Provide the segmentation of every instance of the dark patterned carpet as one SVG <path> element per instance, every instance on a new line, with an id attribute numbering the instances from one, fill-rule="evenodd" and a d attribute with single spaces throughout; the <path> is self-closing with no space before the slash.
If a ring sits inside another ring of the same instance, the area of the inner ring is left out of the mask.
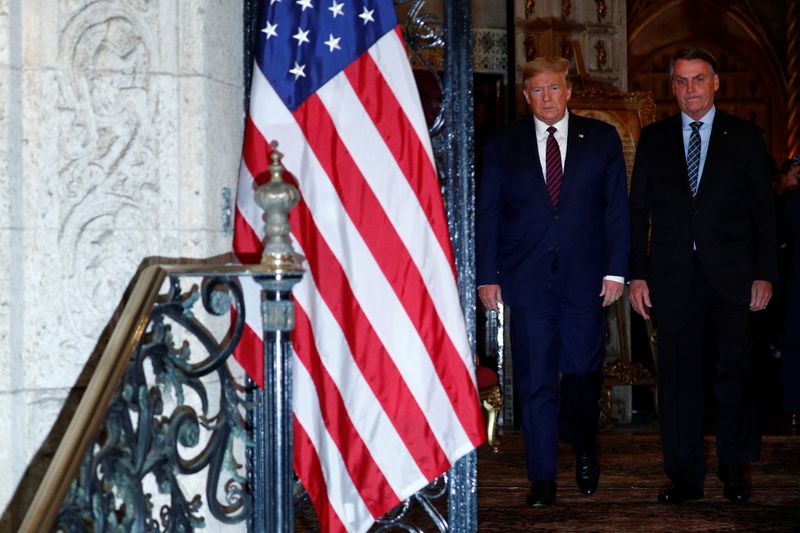
<path id="1" fill-rule="evenodd" d="M 706 480 L 705 499 L 676 506 L 666 506 L 656 502 L 656 494 L 668 484 L 662 470 L 660 441 L 655 422 L 643 426 L 618 428 L 600 434 L 598 438 L 602 475 L 597 493 L 591 496 L 580 495 L 574 481 L 574 459 L 570 447 L 560 445 L 557 501 L 547 509 L 530 509 L 524 503 L 528 488 L 521 433 L 508 431 L 502 438 L 498 453 L 485 446 L 478 450 L 478 532 L 485 532 L 702 532 L 800 532 L 800 428 L 792 428 L 784 423 L 772 424 L 763 440 L 762 459 L 751 466 L 753 497 L 746 505 L 733 505 L 722 496 L 722 484 L 715 477 L 716 464 L 713 434 L 706 437 L 709 472 Z M 413 529 L 374 525 L 370 532 L 418 531 L 433 532 L 439 531 L 428 516 L 415 503 L 405 515 L 404 523 Z M 305 503 L 296 515 L 295 532 L 317 532 L 319 528 L 310 505 Z M 433 504 L 447 517 L 446 500 L 436 500 Z"/>
<path id="2" fill-rule="evenodd" d="M 788 430 L 764 437 L 762 459 L 752 465 L 753 496 L 749 504 L 738 506 L 731 504 L 722 496 L 722 484 L 716 479 L 713 435 L 706 438 L 709 467 L 705 499 L 677 506 L 665 506 L 656 502 L 656 493 L 668 483 L 662 472 L 658 432 L 651 429 L 639 431 L 629 429 L 603 433 L 599 437 L 599 451 L 602 473 L 598 492 L 592 496 L 582 496 L 574 484 L 574 460 L 570 447 L 560 446 L 557 501 L 554 506 L 544 509 L 530 509 L 524 503 L 528 488 L 520 433 L 508 433 L 503 436 L 499 453 L 483 448 L 479 451 L 478 498 L 479 532 L 533 531 L 629 531 L 633 532 L 672 531 L 800 531 L 800 436 Z"/>

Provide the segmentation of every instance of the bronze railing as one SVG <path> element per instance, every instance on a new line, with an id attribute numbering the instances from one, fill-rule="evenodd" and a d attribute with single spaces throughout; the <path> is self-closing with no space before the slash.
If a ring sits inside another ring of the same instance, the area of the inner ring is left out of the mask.
<path id="1" fill-rule="evenodd" d="M 201 465 L 208 468 L 207 478 L 220 480 L 230 458 L 233 433 L 247 442 L 246 410 L 257 406 L 247 404 L 253 388 L 233 379 L 226 363 L 241 335 L 246 310 L 236 280 L 242 277 L 265 279 L 288 278 L 261 265 L 248 266 L 194 262 L 179 264 L 150 264 L 140 270 L 75 413 L 24 518 L 20 531 L 36 533 L 49 530 L 82 531 L 89 524 L 104 523 L 121 526 L 126 530 L 135 530 L 156 520 L 173 524 L 184 521 L 192 528 L 203 522 L 198 513 L 202 499 L 177 497 L 174 488 L 164 478 L 193 472 Z M 206 505 L 223 522 L 249 519 L 249 501 L 245 493 L 246 473 L 239 476 L 234 470 L 225 482 L 228 501 L 216 502 L 209 482 Z M 232 306 L 238 313 L 231 332 L 219 343 L 195 316 L 194 304 L 201 301 L 210 314 L 224 316 Z M 170 504 L 162 507 L 156 517 L 146 510 L 152 506 L 141 482 L 146 475 L 153 475 L 162 492 L 169 487 Z M 175 344 L 176 324 L 181 325 L 209 352 L 203 361 L 191 363 L 187 344 Z M 213 374 L 219 375 L 220 409 L 215 414 L 208 404 L 206 387 L 200 379 Z M 171 402 L 167 395 L 180 396 L 191 389 L 202 405 L 199 414 L 180 398 L 172 401 L 176 408 L 168 417 L 162 408 Z M 200 425 L 211 435 L 202 450 L 187 459 L 182 458 L 177 446 L 196 446 Z M 202 277 L 201 290 L 196 285 L 184 292 L 180 280 Z M 174 468 L 176 474 L 164 474 L 164 467 Z"/>

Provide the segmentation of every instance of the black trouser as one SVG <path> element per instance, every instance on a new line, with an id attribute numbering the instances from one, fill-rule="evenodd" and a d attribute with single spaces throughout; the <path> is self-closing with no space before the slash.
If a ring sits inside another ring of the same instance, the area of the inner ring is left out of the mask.
<path id="1" fill-rule="evenodd" d="M 786 413 L 800 413 L 800 273 L 794 270 L 789 287 L 785 315 L 784 339 L 782 345 L 782 355 L 781 359 L 783 388 L 783 408 Z"/>
<path id="2" fill-rule="evenodd" d="M 749 305 L 730 303 L 712 290 L 699 264 L 695 262 L 691 290 L 691 301 L 688 308 L 674 309 L 659 308 L 659 303 L 654 301 L 658 330 L 658 379 L 659 411 L 665 472 L 673 481 L 687 483 L 702 489 L 706 472 L 704 448 L 704 371 L 707 356 L 712 358 L 707 367 L 711 369 L 713 389 L 718 404 L 716 446 L 718 461 L 727 463 L 747 462 L 759 459 L 761 438 L 754 387 Z M 707 355 L 704 350 L 706 333 L 712 335 L 714 349 Z"/>

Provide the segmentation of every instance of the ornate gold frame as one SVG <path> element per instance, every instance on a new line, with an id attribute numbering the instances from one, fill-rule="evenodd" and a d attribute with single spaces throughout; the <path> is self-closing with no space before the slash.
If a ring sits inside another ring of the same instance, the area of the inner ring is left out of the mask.
<path id="1" fill-rule="evenodd" d="M 629 189 L 636 147 L 642 128 L 656 120 L 656 105 L 651 92 L 620 92 L 612 87 L 602 86 L 592 86 L 574 92 L 569 102 L 569 110 L 579 115 L 599 119 L 616 127 L 623 145 L 623 151 L 626 162 Z"/>

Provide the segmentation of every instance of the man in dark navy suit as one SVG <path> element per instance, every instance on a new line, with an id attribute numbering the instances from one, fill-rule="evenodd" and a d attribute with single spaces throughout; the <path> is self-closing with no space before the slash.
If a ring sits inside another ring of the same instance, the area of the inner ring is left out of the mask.
<path id="1" fill-rule="evenodd" d="M 694 48 L 680 51 L 673 58 L 669 74 L 680 113 L 642 129 L 637 151 L 630 194 L 632 233 L 630 304 L 647 319 L 652 308 L 658 327 L 658 387 L 664 466 L 672 485 L 657 495 L 660 502 L 671 505 L 702 498 L 706 468 L 704 448 L 704 373 L 706 333 L 714 340 L 712 382 L 718 406 L 716 429 L 717 473 L 724 486 L 724 495 L 736 504 L 746 502 L 751 494 L 746 464 L 760 457 L 760 436 L 754 392 L 750 312 L 766 309 L 777 273 L 775 212 L 769 178 L 768 153 L 761 133 L 754 124 L 720 111 L 714 107 L 714 96 L 719 87 L 716 60 L 705 50 Z"/>
<path id="2" fill-rule="evenodd" d="M 487 140 L 477 204 L 477 281 L 480 299 L 487 309 L 495 309 L 500 301 L 511 308 L 511 345 L 514 379 L 520 405 L 530 489 L 526 502 L 533 507 L 547 507 L 555 501 L 556 455 L 558 437 L 572 444 L 576 455 L 576 481 L 581 492 L 592 495 L 597 488 L 600 472 L 596 454 L 596 435 L 604 353 L 604 324 L 602 307 L 612 304 L 621 295 L 628 266 L 629 226 L 625 167 L 620 138 L 613 126 L 566 112 L 572 89 L 567 79 L 569 63 L 565 59 L 539 57 L 525 66 L 523 93 L 533 115 L 499 129 Z"/>

